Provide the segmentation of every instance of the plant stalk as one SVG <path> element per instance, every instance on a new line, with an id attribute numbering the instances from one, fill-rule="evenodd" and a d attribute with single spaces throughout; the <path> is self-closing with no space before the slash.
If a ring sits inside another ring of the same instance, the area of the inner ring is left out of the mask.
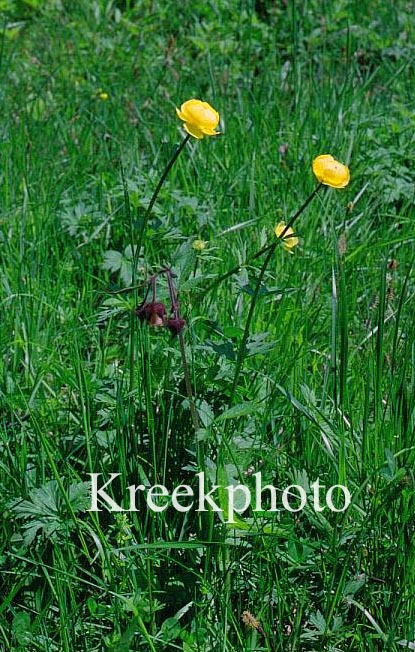
<path id="1" fill-rule="evenodd" d="M 272 243 L 271 245 L 267 245 L 262 248 L 240 265 L 234 267 L 226 273 L 222 275 L 206 288 L 202 291 L 206 293 L 213 289 L 224 280 L 235 274 L 244 266 L 266 253 L 273 245 Z M 317 194 L 323 184 L 320 183 L 310 195 L 304 203 L 287 224 L 280 236 L 279 239 L 283 239 L 288 230 L 307 207 L 312 200 Z"/>
<path id="2" fill-rule="evenodd" d="M 191 137 L 188 133 L 177 148 L 162 174 L 150 200 L 142 221 L 137 246 L 133 258 L 133 277 L 135 278 L 137 264 L 138 264 L 139 257 L 145 234 L 150 215 L 162 187 L 171 169 Z M 133 280 L 133 286 L 135 283 Z"/>
<path id="3" fill-rule="evenodd" d="M 180 332 L 178 335 L 183 368 L 186 391 L 188 397 L 190 410 L 193 424 L 196 433 L 199 428 L 199 420 L 194 400 L 189 367 L 187 362 L 183 332 Z"/>
<path id="4" fill-rule="evenodd" d="M 246 346 L 249 335 L 250 327 L 254 312 L 255 307 L 259 294 L 262 281 L 269 263 L 275 251 L 278 240 L 282 240 L 289 229 L 303 212 L 317 194 L 322 186 L 321 182 L 309 196 L 287 224 L 283 230 L 277 241 L 263 248 L 252 257 L 256 258 L 264 253 L 268 252 L 260 271 L 252 297 L 242 339 L 238 352 L 234 377 L 231 390 L 230 401 L 231 405 L 233 402 L 237 385 L 245 356 L 246 352 Z M 232 270 L 228 275 L 234 272 Z"/>
<path id="5" fill-rule="evenodd" d="M 253 295 L 252 297 L 241 344 L 239 348 L 238 353 L 235 372 L 231 390 L 230 403 L 232 404 L 246 351 L 246 345 L 249 335 L 250 327 L 254 312 L 262 281 L 269 263 L 275 251 L 277 244 L 275 241 L 269 248 L 268 254 L 264 261 L 259 274 Z"/>

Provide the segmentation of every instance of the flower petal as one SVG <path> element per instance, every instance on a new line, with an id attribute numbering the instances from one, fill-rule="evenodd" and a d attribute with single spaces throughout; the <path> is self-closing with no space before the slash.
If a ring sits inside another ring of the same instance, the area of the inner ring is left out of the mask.
<path id="1" fill-rule="evenodd" d="M 200 128 L 202 132 L 206 135 L 215 136 L 219 134 L 220 132 L 215 131 L 215 129 L 213 128 L 209 128 L 205 126 L 201 126 Z"/>
<path id="2" fill-rule="evenodd" d="M 203 139 L 204 135 L 202 131 L 195 125 L 190 124 L 186 122 L 185 121 L 184 126 L 185 130 L 191 135 L 198 139 Z"/>
<path id="3" fill-rule="evenodd" d="M 186 120 L 186 117 L 184 115 L 181 110 L 179 110 L 176 106 L 176 112 L 179 118 L 184 121 Z"/>

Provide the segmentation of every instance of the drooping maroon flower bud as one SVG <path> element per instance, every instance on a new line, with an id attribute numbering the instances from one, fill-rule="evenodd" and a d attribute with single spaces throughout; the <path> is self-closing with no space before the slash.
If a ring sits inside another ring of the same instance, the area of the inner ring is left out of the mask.
<path id="1" fill-rule="evenodd" d="M 153 312 L 150 317 L 149 321 L 149 325 L 152 327 L 161 327 L 165 325 L 165 319 L 155 312 Z"/>
<path id="2" fill-rule="evenodd" d="M 177 335 L 182 331 L 186 324 L 185 320 L 179 317 L 173 317 L 168 319 L 166 323 L 167 327 L 173 335 Z"/>
<path id="3" fill-rule="evenodd" d="M 147 320 L 147 314 L 149 303 L 145 301 L 140 304 L 140 305 L 136 307 L 135 312 L 138 318 L 142 321 Z"/>
<path id="4" fill-rule="evenodd" d="M 165 322 L 166 316 L 166 310 L 165 305 L 161 302 L 147 302 L 145 301 L 136 308 L 135 312 L 138 317 L 142 321 L 147 321 L 150 326 L 163 326 Z"/>

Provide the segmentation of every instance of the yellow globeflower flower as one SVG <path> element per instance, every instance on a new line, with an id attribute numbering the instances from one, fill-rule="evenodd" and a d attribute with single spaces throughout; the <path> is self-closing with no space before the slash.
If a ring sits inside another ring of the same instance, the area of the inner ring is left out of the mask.
<path id="1" fill-rule="evenodd" d="M 314 174 L 319 181 L 324 184 L 336 188 L 344 188 L 349 184 L 350 178 L 350 172 L 348 167 L 339 162 L 330 155 L 327 154 L 318 156 L 314 159 L 312 165 Z"/>
<path id="2" fill-rule="evenodd" d="M 185 130 L 191 135 L 198 139 L 202 139 L 205 135 L 212 136 L 217 135 L 216 128 L 219 122 L 219 115 L 216 110 L 211 107 L 207 102 L 195 99 L 190 99 L 181 105 L 180 110 L 176 108 L 177 115 L 184 123 Z"/>
<path id="3" fill-rule="evenodd" d="M 294 234 L 293 230 L 290 226 L 287 230 L 285 222 L 279 222 L 274 229 L 275 234 L 279 239 L 284 232 L 282 240 L 284 245 L 284 249 L 290 253 L 293 254 L 292 248 L 298 244 L 298 238 Z"/>

